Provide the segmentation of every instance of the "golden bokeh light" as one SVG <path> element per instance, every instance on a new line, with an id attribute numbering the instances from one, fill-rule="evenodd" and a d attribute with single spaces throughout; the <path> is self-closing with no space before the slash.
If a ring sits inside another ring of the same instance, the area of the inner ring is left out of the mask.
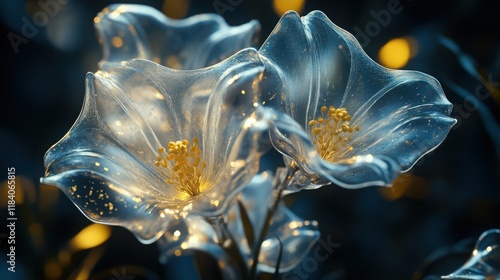
<path id="1" fill-rule="evenodd" d="M 422 177 L 415 175 L 404 173 L 397 177 L 394 181 L 391 187 L 384 187 L 380 188 L 380 195 L 385 199 L 389 201 L 394 201 L 404 197 L 409 198 L 420 200 L 425 198 L 428 194 L 429 188 L 429 181 Z"/>
<path id="2" fill-rule="evenodd" d="M 188 13 L 190 4 L 190 0 L 164 0 L 162 7 L 162 12 L 167 16 L 171 18 L 177 19 L 181 19 L 185 17 L 186 17 L 187 13 Z"/>
<path id="3" fill-rule="evenodd" d="M 106 225 L 98 224 L 91 224 L 82 230 L 74 237 L 70 241 L 70 247 L 74 250 L 83 250 L 95 247 L 103 243 L 110 237 L 111 233 L 111 227 Z"/>
<path id="4" fill-rule="evenodd" d="M 71 259 L 71 253 L 66 250 L 61 250 L 58 254 L 58 259 L 61 264 L 66 265 L 70 263 Z"/>
<path id="5" fill-rule="evenodd" d="M 31 203 L 35 202 L 37 197 L 35 187 L 31 180 L 29 178 L 22 176 L 17 176 L 12 180 L 6 180 L 0 183 L 0 207 L 7 208 L 9 204 L 9 200 L 13 197 L 16 205 L 20 205 L 26 202 Z"/>
<path id="6" fill-rule="evenodd" d="M 123 46 L 123 41 L 120 37 L 116 36 L 112 38 L 112 43 L 114 47 L 119 48 Z"/>
<path id="7" fill-rule="evenodd" d="M 30 234 L 34 236 L 38 236 L 42 234 L 43 232 L 43 227 L 38 223 L 31 223 L 29 226 L 29 230 Z"/>
<path id="8" fill-rule="evenodd" d="M 415 55 L 417 47 L 416 41 L 414 39 L 407 37 L 402 38 L 397 38 L 393 39 L 388 42 L 380 49 L 379 54 L 379 61 L 382 65 L 386 67 L 395 69 L 399 69 L 407 65 L 410 59 Z"/>
<path id="9" fill-rule="evenodd" d="M 301 14 L 304 8 L 305 4 L 305 0 L 273 0 L 273 8 L 275 12 L 278 16 L 282 16 L 285 13 L 290 10 L 296 11 L 297 13 Z"/>
<path id="10" fill-rule="evenodd" d="M 38 189 L 39 191 L 39 197 L 38 201 L 39 205 L 39 209 L 42 213 L 43 212 L 47 210 L 53 205 L 54 205 L 59 198 L 60 194 L 60 190 L 56 187 L 50 185 L 40 184 Z"/>
<path id="11" fill-rule="evenodd" d="M 60 264 L 55 260 L 51 259 L 51 260 L 46 261 L 44 265 L 44 270 L 45 278 L 48 279 L 60 279 L 62 272 L 62 268 Z"/>

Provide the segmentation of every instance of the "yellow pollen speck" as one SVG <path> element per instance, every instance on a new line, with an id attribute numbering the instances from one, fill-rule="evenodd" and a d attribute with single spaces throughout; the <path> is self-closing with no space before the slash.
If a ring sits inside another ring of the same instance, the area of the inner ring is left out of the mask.
<path id="1" fill-rule="evenodd" d="M 178 141 L 174 142 L 172 141 L 168 143 L 167 148 L 161 147 L 158 150 L 159 153 L 157 158 L 154 163 L 159 168 L 165 179 L 165 182 L 172 186 L 180 192 L 181 192 L 181 198 L 194 197 L 202 193 L 207 186 L 205 177 L 207 164 L 201 157 L 201 151 L 198 145 L 199 142 L 197 138 L 192 138 L 192 144 L 187 140 Z"/>
<path id="2" fill-rule="evenodd" d="M 169 57 L 168 55 L 166 62 L 166 66 L 173 69 L 181 69 L 182 65 L 178 57 L 174 56 L 175 55 L 170 55 Z"/>
<path id="3" fill-rule="evenodd" d="M 99 167 L 100 165 L 100 163 L 99 162 L 95 162 L 95 166 Z"/>
<path id="4" fill-rule="evenodd" d="M 355 131 L 359 131 L 359 127 L 357 125 L 351 126 L 350 123 L 351 117 L 345 108 L 339 108 L 322 106 L 320 109 L 321 115 L 314 120 L 309 121 L 309 125 L 311 128 L 311 132 L 314 144 L 321 157 L 330 162 L 334 162 L 343 158 L 345 153 L 351 152 L 355 149 L 351 146 L 346 146 L 345 143 L 349 141 L 350 134 Z"/>
<path id="5" fill-rule="evenodd" d="M 119 37 L 117 36 L 112 38 L 112 44 L 115 48 L 119 48 L 122 47 L 123 43 L 122 39 Z"/>

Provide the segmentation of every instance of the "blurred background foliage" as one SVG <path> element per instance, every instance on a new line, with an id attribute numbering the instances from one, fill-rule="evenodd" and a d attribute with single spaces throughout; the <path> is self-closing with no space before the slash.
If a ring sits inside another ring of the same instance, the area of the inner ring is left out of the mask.
<path id="1" fill-rule="evenodd" d="M 284 11 L 292 8 L 303 15 L 313 10 L 323 10 L 334 23 L 352 33 L 359 39 L 369 56 L 387 67 L 418 70 L 434 75 L 442 84 L 446 94 L 455 106 L 452 116 L 460 120 L 442 146 L 423 159 L 408 173 L 398 178 L 392 188 L 370 188 L 355 191 L 329 186 L 316 191 L 301 192 L 286 198 L 289 205 L 301 218 L 318 220 L 323 240 L 341 244 L 323 261 L 316 261 L 316 268 L 306 267 L 307 273 L 292 276 L 298 279 L 436 279 L 455 270 L 467 259 L 478 236 L 487 229 L 500 227 L 500 130 L 498 125 L 500 110 L 500 2 L 492 0 L 449 0 L 439 1 L 383 0 L 330 1 L 308 0 L 218 0 L 214 1 L 188 0 L 151 0 L 132 2 L 154 6 L 172 18 L 182 18 L 201 13 L 220 13 L 231 26 L 257 19 L 262 23 L 261 42 L 268 36 Z M 0 161 L 3 173 L 0 177 L 0 218 L 5 225 L 7 213 L 7 167 L 16 167 L 16 274 L 6 271 L 7 228 L 0 225 L 0 279 L 191 279 L 194 275 L 191 256 L 183 256 L 164 266 L 158 263 L 159 252 L 156 245 L 142 245 L 125 229 L 91 224 L 56 187 L 40 185 L 38 181 L 43 174 L 43 153 L 64 135 L 78 116 L 83 101 L 85 72 L 96 72 L 101 53 L 93 27 L 94 16 L 105 7 L 118 1 L 48 0 L 0 0 L 1 72 L 2 82 L 0 120 Z M 280 161 L 279 155 L 266 156 L 269 165 Z M 57 3 L 57 11 L 45 9 L 48 2 Z"/>

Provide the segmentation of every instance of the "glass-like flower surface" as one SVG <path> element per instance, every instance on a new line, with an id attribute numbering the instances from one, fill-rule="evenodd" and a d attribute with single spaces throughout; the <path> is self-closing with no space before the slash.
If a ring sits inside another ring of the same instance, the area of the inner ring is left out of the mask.
<path id="1" fill-rule="evenodd" d="M 144 243 L 151 242 L 163 234 L 170 221 L 191 214 L 199 214 L 204 216 L 219 215 L 232 197 L 249 181 L 258 170 L 261 151 L 260 135 L 267 126 L 262 106 L 256 106 L 263 69 L 262 63 L 256 51 L 249 48 L 214 66 L 197 70 L 183 71 L 173 70 L 147 60 L 135 60 L 119 63 L 106 63 L 98 73 L 87 75 L 85 100 L 81 114 L 69 132 L 57 143 L 46 152 L 45 159 L 46 172 L 43 183 L 57 186 L 66 193 L 84 214 L 93 221 L 127 227 Z"/>
<path id="2" fill-rule="evenodd" d="M 282 250 L 282 257 L 279 263 L 279 271 L 282 273 L 293 269 L 309 251 L 319 238 L 318 225 L 316 221 L 302 220 L 290 211 L 284 204 L 280 202 L 265 238 L 262 244 L 259 256 L 258 271 L 274 273 L 277 266 L 280 249 Z M 236 244 L 245 264 L 252 264 L 258 237 L 264 226 L 266 214 L 274 199 L 273 190 L 273 176 L 266 172 L 255 176 L 249 184 L 239 193 L 237 198 L 239 202 L 234 202 L 227 215 L 227 234 L 231 236 L 231 242 Z M 213 228 L 203 219 L 197 216 L 180 221 L 176 227 L 171 227 L 159 241 L 163 260 L 173 255 L 180 256 L 184 251 L 195 250 L 204 251 L 211 254 L 221 261 L 220 265 L 227 279 L 233 279 L 239 272 L 230 269 L 236 267 L 234 255 L 231 259 L 228 253 L 218 246 L 219 242 Z M 248 220 L 241 218 L 246 216 Z"/>
<path id="3" fill-rule="evenodd" d="M 475 247 L 469 260 L 464 265 L 454 272 L 449 275 L 440 277 L 443 279 L 453 279 L 457 280 L 462 279 L 500 279 L 500 229 L 490 229 L 492 230 L 485 231 L 479 238 L 476 243 Z"/>
<path id="4" fill-rule="evenodd" d="M 400 172 L 409 170 L 417 160 L 440 144 L 456 121 L 449 117 L 452 106 L 446 98 L 438 81 L 428 75 L 414 71 L 393 70 L 382 67 L 369 58 L 352 35 L 332 23 L 322 12 L 315 11 L 301 18 L 294 11 L 285 14 L 259 51 L 266 61 L 266 77 L 271 80 L 278 79 L 282 81 L 264 100 L 265 104 L 288 114 L 290 118 L 276 117 L 272 135 L 275 147 L 284 154 L 288 167 L 298 166 L 302 177 L 297 180 L 307 188 L 313 188 L 333 182 L 343 187 L 354 188 L 376 185 L 389 185 Z"/>
<path id="5" fill-rule="evenodd" d="M 242 25 L 233 27 L 229 26 L 222 17 L 216 14 L 202 14 L 179 20 L 170 19 L 159 11 L 149 6 L 128 4 L 114 4 L 104 9 L 94 20 L 97 31 L 103 50 L 103 62 L 109 61 L 116 62 L 138 58 L 150 60 L 174 69 L 194 69 L 206 67 L 222 61 L 240 50 L 251 46 L 257 42 L 260 26 L 256 19 Z"/>

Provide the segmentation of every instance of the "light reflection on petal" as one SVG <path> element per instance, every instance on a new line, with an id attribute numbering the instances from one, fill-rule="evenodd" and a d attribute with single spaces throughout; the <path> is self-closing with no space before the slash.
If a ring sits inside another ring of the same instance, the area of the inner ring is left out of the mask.
<path id="1" fill-rule="evenodd" d="M 282 273 L 293 269 L 306 255 L 319 238 L 319 233 L 316 221 L 307 221 L 302 220 L 294 214 L 281 202 L 273 216 L 273 220 L 261 247 L 258 269 L 269 273 L 274 273 L 280 245 L 276 238 L 281 239 L 281 246 L 283 246 L 283 254 L 280 266 L 280 272 Z M 271 173 L 265 172 L 254 177 L 247 187 L 241 191 L 238 198 L 245 208 L 250 220 L 253 233 L 256 240 L 264 226 L 265 217 L 268 209 L 273 202 L 274 197 L 273 192 L 273 177 Z M 230 210 L 229 215 L 232 221 L 228 225 L 228 229 L 235 239 L 242 253 L 247 257 L 247 261 L 251 262 L 254 257 L 250 254 L 255 248 L 257 240 L 249 247 L 248 241 L 243 227 L 240 210 L 236 204 Z"/>
<path id="2" fill-rule="evenodd" d="M 192 213 L 210 216 L 222 213 L 228 202 L 257 172 L 259 155 L 266 149 L 260 141 L 260 135 L 265 132 L 267 125 L 265 109 L 260 107 L 256 108 L 248 100 L 254 100 L 259 93 L 257 85 L 263 71 L 262 64 L 255 50 L 247 49 L 212 67 L 189 71 L 176 71 L 145 60 L 135 60 L 119 63 L 105 63 L 97 74 L 87 74 L 87 91 L 83 108 L 79 118 L 68 133 L 48 151 L 45 157 L 46 177 L 42 178 L 43 183 L 57 186 L 72 199 L 76 206 L 91 220 L 102 223 L 123 226 L 134 232 L 143 243 L 150 243 L 160 237 L 173 219 L 185 218 Z M 158 149 L 170 142 L 199 138 L 202 158 L 207 164 L 204 191 L 198 195 L 188 195 L 182 191 L 183 186 L 175 186 L 155 164 L 158 156 Z M 252 118 L 251 125 L 244 125 L 248 118 Z M 241 95 L 243 89 L 247 94 Z"/>
<path id="3" fill-rule="evenodd" d="M 232 27 L 226 24 L 221 16 L 214 14 L 197 15 L 183 20 L 170 19 L 154 8 L 142 5 L 116 4 L 104 9 L 94 20 L 95 25 L 103 48 L 103 58 L 101 63 L 123 61 L 133 59 L 147 59 L 174 69 L 197 69 L 215 64 L 229 57 L 240 50 L 254 45 L 261 27 L 257 21 L 251 21 L 243 25 Z"/>
<path id="4" fill-rule="evenodd" d="M 446 98 L 438 81 L 422 72 L 393 70 L 382 67 L 369 58 L 352 35 L 332 23 L 322 12 L 315 11 L 301 18 L 294 11 L 285 14 L 259 51 L 266 64 L 266 77 L 283 80 L 264 99 L 267 105 L 287 114 L 289 118 L 277 116 L 272 134 L 275 147 L 283 154 L 288 165 L 298 165 L 302 172 L 297 175 L 297 184 L 307 188 L 315 188 L 332 182 L 345 188 L 356 188 L 377 185 L 390 185 L 400 172 L 409 170 L 421 157 L 436 148 L 443 140 L 456 121 L 449 117 L 452 106 Z M 360 130 L 347 133 L 343 131 L 337 132 L 334 125 L 325 127 L 323 131 L 313 131 L 310 121 L 323 122 L 322 115 L 329 107 L 346 110 L 348 124 Z M 320 133 L 324 136 L 338 135 L 338 143 L 320 147 L 321 139 L 313 143 L 312 136 Z M 324 159 L 317 151 L 329 147 L 338 149 L 335 159 Z"/>
<path id="5" fill-rule="evenodd" d="M 500 279 L 500 229 L 492 229 L 484 232 L 479 238 L 469 260 L 464 265 L 454 272 L 446 276 L 440 277 L 443 279 Z"/>

